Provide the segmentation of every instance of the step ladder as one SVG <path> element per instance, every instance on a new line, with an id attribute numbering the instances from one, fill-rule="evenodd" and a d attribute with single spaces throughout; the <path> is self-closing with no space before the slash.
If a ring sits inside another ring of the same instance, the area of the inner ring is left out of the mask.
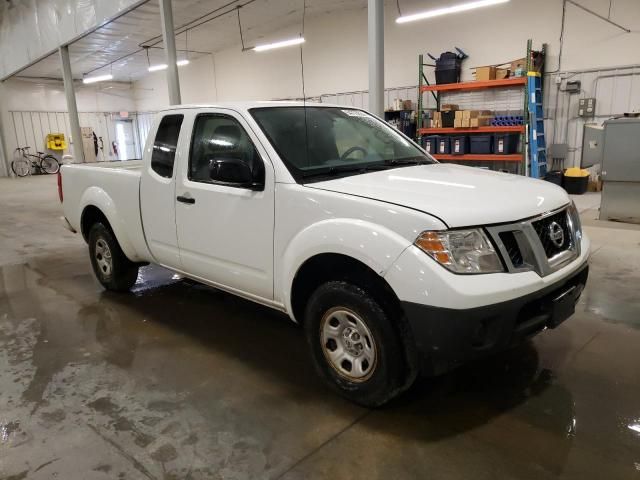
<path id="1" fill-rule="evenodd" d="M 542 179 L 546 176 L 547 170 L 546 141 L 545 142 L 544 123 L 542 96 L 542 81 L 541 74 L 537 72 L 528 72 L 527 91 L 528 96 L 529 134 L 529 155 L 530 161 L 529 176 Z"/>

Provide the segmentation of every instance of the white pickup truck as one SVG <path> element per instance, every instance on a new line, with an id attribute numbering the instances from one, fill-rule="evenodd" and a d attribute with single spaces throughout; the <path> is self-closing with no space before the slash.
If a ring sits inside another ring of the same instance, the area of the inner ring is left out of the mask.
<path id="1" fill-rule="evenodd" d="M 589 240 L 582 231 L 578 213 L 564 190 L 547 182 L 469 167 L 438 163 L 414 142 L 379 119 L 359 109 L 306 103 L 259 102 L 204 106 L 176 106 L 159 113 L 150 131 L 139 170 L 81 165 L 63 165 L 58 184 L 68 226 L 86 238 L 95 275 L 106 289 L 124 291 L 135 285 L 140 265 L 157 263 L 184 276 L 285 312 L 304 328 L 314 362 L 320 375 L 341 394 L 362 405 L 377 406 L 409 387 L 419 372 L 433 376 L 480 356 L 507 348 L 547 328 L 555 327 L 571 315 L 588 277 Z"/>

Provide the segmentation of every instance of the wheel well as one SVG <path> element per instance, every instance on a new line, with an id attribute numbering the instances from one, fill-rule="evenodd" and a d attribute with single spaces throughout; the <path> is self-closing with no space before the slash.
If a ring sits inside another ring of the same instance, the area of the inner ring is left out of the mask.
<path id="1" fill-rule="evenodd" d="M 329 281 L 346 281 L 364 289 L 374 296 L 391 317 L 398 318 L 402 316 L 402 310 L 399 300 L 387 282 L 378 274 L 368 266 L 360 261 L 346 255 L 331 253 L 317 255 L 307 260 L 298 270 L 294 278 L 291 293 L 291 302 L 294 316 L 301 324 L 304 319 L 304 310 L 309 299 L 315 290 L 321 285 Z"/>
<path id="2" fill-rule="evenodd" d="M 111 227 L 106 217 L 103 213 L 99 208 L 92 205 L 88 205 L 83 211 L 81 218 L 81 232 L 84 238 L 88 243 L 89 233 L 93 225 L 98 222 L 102 223 L 111 230 Z"/>

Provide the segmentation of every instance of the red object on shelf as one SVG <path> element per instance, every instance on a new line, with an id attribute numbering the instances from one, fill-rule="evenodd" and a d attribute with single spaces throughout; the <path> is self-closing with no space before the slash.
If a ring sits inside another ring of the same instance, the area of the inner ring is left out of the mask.
<path id="1" fill-rule="evenodd" d="M 431 155 L 438 160 L 474 161 L 495 161 L 518 162 L 522 162 L 522 154 L 518 153 L 519 154 L 509 154 L 505 155 L 497 154 L 468 154 L 462 155 L 440 154 Z"/>
<path id="2" fill-rule="evenodd" d="M 524 126 L 488 126 L 484 127 L 464 128 L 422 128 L 418 130 L 421 135 L 430 134 L 454 134 L 477 133 L 508 133 L 512 132 L 517 133 L 522 133 L 526 130 Z"/>
<path id="3" fill-rule="evenodd" d="M 483 81 L 477 81 L 456 83 L 427 85 L 421 87 L 421 92 L 430 91 L 445 91 L 468 90 L 486 89 L 498 87 L 521 86 L 526 84 L 526 77 L 517 77 L 517 78 Z"/>

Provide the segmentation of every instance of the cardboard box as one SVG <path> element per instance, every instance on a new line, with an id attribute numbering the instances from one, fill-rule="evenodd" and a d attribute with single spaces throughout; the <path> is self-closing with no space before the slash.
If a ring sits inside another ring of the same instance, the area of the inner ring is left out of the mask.
<path id="1" fill-rule="evenodd" d="M 476 118 L 481 117 L 492 116 L 492 112 L 487 110 L 471 110 L 470 112 L 469 110 L 468 118 Z"/>
<path id="2" fill-rule="evenodd" d="M 509 77 L 510 70 L 506 68 L 497 68 L 496 71 L 495 79 L 505 79 Z"/>
<path id="3" fill-rule="evenodd" d="M 484 126 L 488 126 L 490 125 L 493 118 L 492 116 L 478 116 L 478 117 L 470 119 L 470 128 L 475 128 Z"/>
<path id="4" fill-rule="evenodd" d="M 594 180 L 590 179 L 588 184 L 587 191 L 590 192 L 600 192 L 602 189 L 602 180 Z"/>
<path id="5" fill-rule="evenodd" d="M 456 110 L 458 111 L 455 111 L 455 118 L 456 120 L 465 118 L 464 117 L 464 115 L 465 111 L 460 110 Z"/>
<path id="6" fill-rule="evenodd" d="M 475 77 L 476 81 L 485 81 L 492 80 L 496 78 L 496 67 L 492 66 L 484 66 L 480 67 L 476 67 L 475 72 Z"/>
<path id="7" fill-rule="evenodd" d="M 454 121 L 454 128 L 469 128 L 470 126 L 470 119 L 468 118 L 456 118 Z"/>
<path id="8" fill-rule="evenodd" d="M 457 111 L 459 108 L 460 107 L 456 104 L 444 104 L 442 105 L 441 106 L 441 111 Z"/>

